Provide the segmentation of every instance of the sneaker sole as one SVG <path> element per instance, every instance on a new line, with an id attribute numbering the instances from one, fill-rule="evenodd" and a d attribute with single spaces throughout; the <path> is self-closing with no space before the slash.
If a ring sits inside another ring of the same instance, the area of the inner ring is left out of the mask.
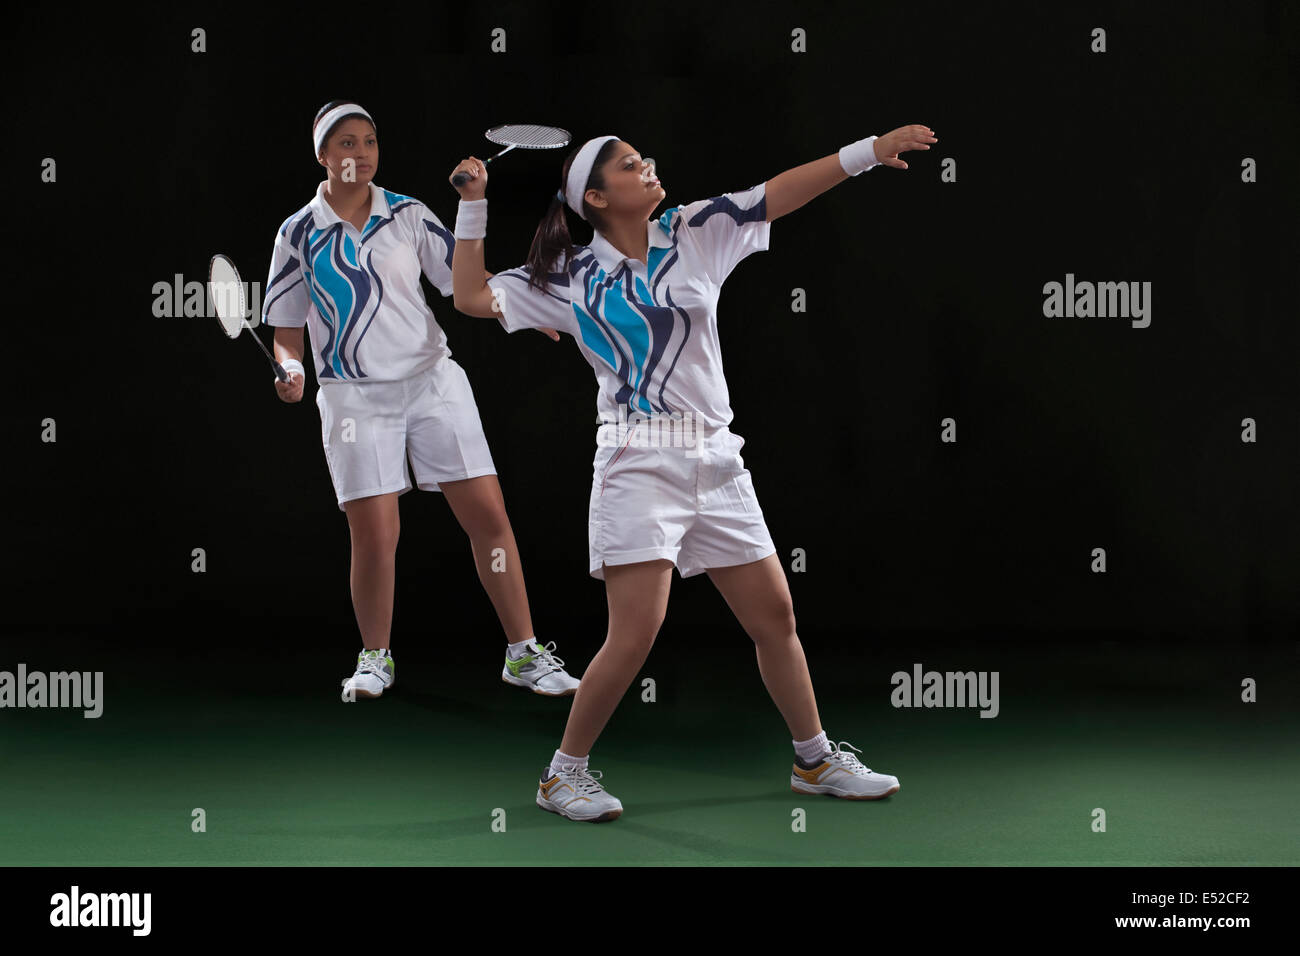
<path id="1" fill-rule="evenodd" d="M 623 813 L 622 809 L 605 811 L 596 817 L 579 817 L 564 812 L 551 806 L 539 797 L 536 802 L 539 808 L 577 822 L 590 822 L 597 823 L 615 820 Z"/>
<path id="2" fill-rule="evenodd" d="M 798 786 L 792 783 L 791 790 L 797 793 L 812 795 L 825 795 L 843 799 L 858 800 L 875 800 L 887 797 L 899 791 L 900 786 L 896 785 L 886 791 L 879 794 L 863 794 L 846 791 L 832 786 L 808 785 Z"/>
<path id="3" fill-rule="evenodd" d="M 391 690 L 393 685 L 391 684 L 387 687 L 382 689 L 376 693 L 372 693 L 361 689 L 357 689 L 354 694 L 354 699 L 373 699 L 381 697 L 386 690 Z M 344 681 L 342 686 L 346 687 L 346 681 Z"/>
<path id="4" fill-rule="evenodd" d="M 515 686 L 526 688 L 539 695 L 551 697 L 564 697 L 573 696 L 576 692 L 577 688 L 573 688 L 559 693 L 552 693 L 544 691 L 538 688 L 533 684 L 520 678 L 514 678 L 503 675 L 501 680 L 505 683 Z"/>

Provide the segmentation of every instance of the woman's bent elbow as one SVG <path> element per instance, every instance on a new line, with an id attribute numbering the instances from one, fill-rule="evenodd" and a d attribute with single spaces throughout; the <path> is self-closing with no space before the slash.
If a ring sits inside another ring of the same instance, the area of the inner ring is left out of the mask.
<path id="1" fill-rule="evenodd" d="M 456 310 L 473 317 L 488 317 L 494 314 L 489 308 L 484 305 L 483 297 L 458 297 L 453 294 L 453 304 Z"/>

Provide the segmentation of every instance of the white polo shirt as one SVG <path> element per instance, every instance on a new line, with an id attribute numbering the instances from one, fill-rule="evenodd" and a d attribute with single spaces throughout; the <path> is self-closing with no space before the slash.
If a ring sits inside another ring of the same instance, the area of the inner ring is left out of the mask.
<path id="1" fill-rule="evenodd" d="M 575 247 L 572 259 L 555 265 L 543 293 L 529 286 L 527 265 L 497 273 L 487 283 L 500 294 L 502 324 L 508 332 L 547 326 L 572 335 L 598 379 L 597 413 L 601 421 L 620 421 L 642 414 L 690 413 L 696 421 L 717 429 L 733 420 L 719 346 L 716 311 L 722 282 L 746 255 L 768 249 L 770 225 L 766 220 L 765 182 L 747 190 L 675 207 L 646 223 L 649 243 L 647 262 L 621 255 L 597 230 L 590 245 Z"/>
<path id="2" fill-rule="evenodd" d="M 314 199 L 284 222 L 276 237 L 269 277 L 263 295 L 262 320 L 271 326 L 307 327 L 318 381 L 322 385 L 344 381 L 397 381 L 424 370 L 451 352 L 420 287 L 421 271 L 444 296 L 452 296 L 453 235 L 422 202 L 369 184 L 371 199 L 370 217 L 361 232 L 334 212 L 324 198 L 324 179 Z"/>

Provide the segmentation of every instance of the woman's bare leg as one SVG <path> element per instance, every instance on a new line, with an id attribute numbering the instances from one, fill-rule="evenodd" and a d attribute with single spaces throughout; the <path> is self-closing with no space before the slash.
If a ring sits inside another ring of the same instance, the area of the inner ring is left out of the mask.
<path id="1" fill-rule="evenodd" d="M 797 634 L 791 596 L 780 559 L 774 554 L 760 560 L 742 565 L 709 569 L 708 574 L 755 645 L 759 670 L 767 690 L 786 721 L 793 739 L 803 741 L 813 738 L 822 731 L 806 660 Z"/>
<path id="2" fill-rule="evenodd" d="M 400 527 L 396 492 L 344 502 L 344 509 L 348 519 L 351 542 L 351 592 L 357 621 L 365 649 L 389 648 L 393 613 L 395 569 L 395 555 Z"/>
<path id="3" fill-rule="evenodd" d="M 469 539 L 479 579 L 494 607 L 509 643 L 516 643 L 534 637 L 531 618 L 517 545 L 506 512 L 502 492 L 496 475 L 487 475 L 469 479 L 438 483 L 451 509 Z M 494 564 L 503 569 L 494 571 Z"/>
<path id="4" fill-rule="evenodd" d="M 606 641 L 586 669 L 574 698 L 560 749 L 564 753 L 574 757 L 587 756 L 633 679 L 644 664 L 665 616 L 671 581 L 672 563 L 666 559 L 604 567 L 609 613 L 609 626 Z"/>

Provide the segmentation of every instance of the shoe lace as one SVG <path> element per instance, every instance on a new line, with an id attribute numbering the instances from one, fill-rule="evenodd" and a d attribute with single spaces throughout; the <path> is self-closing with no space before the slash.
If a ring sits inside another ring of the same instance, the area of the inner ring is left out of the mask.
<path id="1" fill-rule="evenodd" d="M 543 647 L 537 644 L 539 652 L 535 660 L 539 662 L 538 666 L 545 668 L 543 676 L 562 669 L 564 665 L 564 661 L 557 656 L 553 655 L 552 652 L 556 647 L 556 642 L 552 641 Z"/>
<path id="2" fill-rule="evenodd" d="M 356 670 L 357 674 L 367 673 L 382 674 L 385 670 L 385 659 L 382 655 L 376 654 L 362 654 L 359 658 Z"/>
<path id="3" fill-rule="evenodd" d="M 567 782 L 572 786 L 577 795 L 584 796 L 603 791 L 603 787 L 596 781 L 603 776 L 603 771 L 592 771 L 585 769 L 579 769 L 573 765 L 565 765 L 560 768 L 560 773 L 569 778 Z"/>
<path id="4" fill-rule="evenodd" d="M 843 769 L 858 775 L 864 775 L 871 772 L 870 768 L 863 765 L 856 755 L 842 749 L 846 746 L 859 753 L 863 752 L 847 741 L 842 741 L 835 744 L 832 751 L 826 759 L 837 762 Z"/>

